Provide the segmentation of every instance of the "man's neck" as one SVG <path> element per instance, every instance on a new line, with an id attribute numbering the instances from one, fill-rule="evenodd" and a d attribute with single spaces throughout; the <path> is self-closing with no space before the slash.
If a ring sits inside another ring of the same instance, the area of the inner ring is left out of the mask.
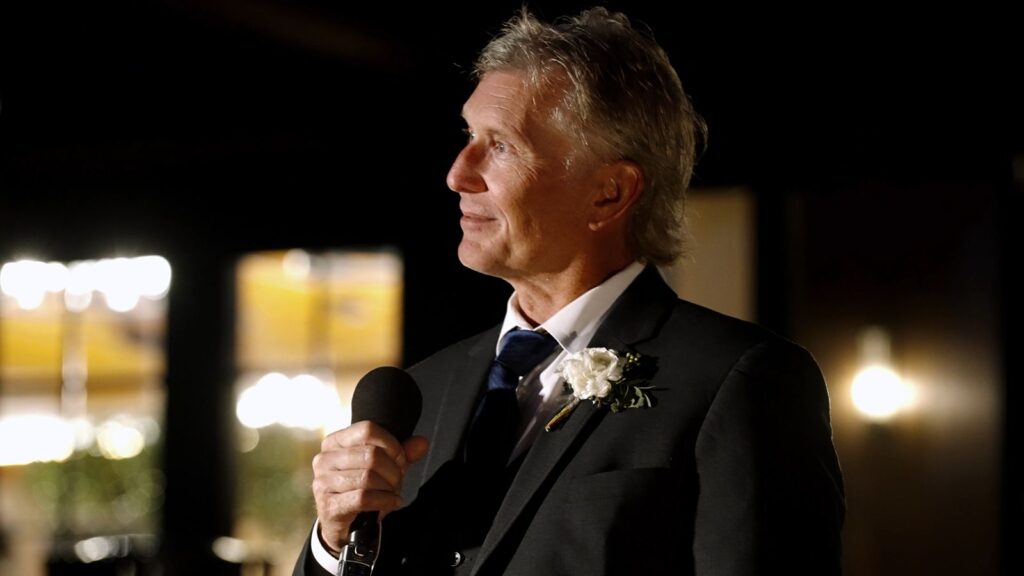
<path id="1" fill-rule="evenodd" d="M 506 280 L 515 288 L 517 302 L 520 313 L 535 326 L 542 324 L 567 305 L 589 290 L 599 285 L 633 262 L 628 258 L 603 266 L 571 266 L 557 273 L 536 275 Z"/>

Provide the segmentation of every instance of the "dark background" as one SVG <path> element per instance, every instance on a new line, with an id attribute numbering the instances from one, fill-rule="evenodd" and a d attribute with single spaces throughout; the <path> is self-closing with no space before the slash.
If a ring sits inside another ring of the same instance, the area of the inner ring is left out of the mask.
<path id="1" fill-rule="evenodd" d="M 175 266 L 170 319 L 164 540 L 172 568 L 202 570 L 209 539 L 230 531 L 229 447 L 231 394 L 231 262 L 245 252 L 275 248 L 397 247 L 405 262 L 405 358 L 408 363 L 499 320 L 508 291 L 502 283 L 461 269 L 454 253 L 459 238 L 457 197 L 445 189 L 444 176 L 463 139 L 459 110 L 472 88 L 468 73 L 476 53 L 520 4 L 514 1 L 444 6 L 285 0 L 166 2 L 6 2 L 0 10 L 0 256 L 5 262 L 26 255 L 64 261 L 110 254 L 163 254 Z M 974 8 L 854 6 L 781 9 L 645 1 L 607 4 L 652 27 L 710 129 L 709 145 L 696 170 L 695 187 L 749 187 L 758 201 L 758 310 L 761 323 L 800 340 L 826 360 L 829 352 L 806 339 L 830 333 L 830 326 L 888 320 L 900 332 L 936 330 L 985 344 L 986 369 L 997 376 L 1000 408 L 995 525 L 978 533 L 990 540 L 981 567 L 1019 574 L 1011 546 L 1019 541 L 1024 495 L 1014 463 L 1020 447 L 1020 399 L 1009 384 L 1021 370 L 1013 353 L 1011 319 L 1017 317 L 1014 249 L 1024 168 L 1024 94 L 1018 85 L 1021 55 L 1009 16 Z M 576 11 L 586 2 L 534 2 L 531 8 L 545 19 Z M 934 562 L 937 573 L 958 573 L 976 560 L 965 556 L 957 562 Z M 204 464 L 193 457 L 198 446 L 218 457 Z M 959 505 L 970 507 L 972 487 L 965 483 Z"/>

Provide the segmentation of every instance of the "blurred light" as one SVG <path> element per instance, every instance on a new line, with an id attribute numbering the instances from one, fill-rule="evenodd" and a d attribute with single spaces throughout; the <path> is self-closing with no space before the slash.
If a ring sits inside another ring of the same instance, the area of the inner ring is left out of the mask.
<path id="1" fill-rule="evenodd" d="M 92 261 L 82 261 L 71 264 L 68 285 L 65 291 L 65 306 L 71 311 L 82 311 L 88 308 L 92 301 L 93 291 L 98 283 L 96 279 L 96 264 Z"/>
<path id="2" fill-rule="evenodd" d="M 0 290 L 17 301 L 19 307 L 28 310 L 38 308 L 44 300 L 46 292 L 64 292 L 65 307 L 73 311 L 83 311 L 91 304 L 94 290 L 102 293 L 110 309 L 119 312 L 127 312 L 137 307 L 140 297 L 155 299 L 166 297 L 171 281 L 171 267 L 167 260 L 160 256 L 150 255 L 133 258 L 118 258 L 95 261 L 84 261 L 72 263 L 70 268 L 58 262 L 47 263 L 31 260 L 25 260 L 4 264 L 0 272 Z"/>
<path id="3" fill-rule="evenodd" d="M 892 418 L 912 405 L 915 399 L 915 389 L 910 383 L 901 378 L 893 368 L 891 359 L 892 351 L 891 339 L 888 330 L 878 326 L 868 326 L 861 330 L 858 337 L 859 363 L 862 368 L 854 378 L 850 391 L 854 406 L 859 413 L 870 420 L 884 421 Z"/>
<path id="4" fill-rule="evenodd" d="M 71 293 L 78 295 L 89 293 L 96 289 L 98 284 L 97 277 L 97 263 L 91 260 L 74 262 L 70 265 L 69 272 L 69 281 L 66 290 Z"/>
<path id="5" fill-rule="evenodd" d="M 90 305 L 92 301 L 92 292 L 88 292 L 84 294 L 77 294 L 69 292 L 65 292 L 64 296 L 65 306 L 68 310 L 79 312 L 87 309 Z"/>
<path id="6" fill-rule="evenodd" d="M 95 429 L 87 418 L 76 418 L 70 421 L 74 436 L 74 444 L 76 450 L 84 450 L 90 448 L 95 441 Z"/>
<path id="7" fill-rule="evenodd" d="M 342 411 L 336 389 L 333 384 L 325 382 L 313 375 L 303 374 L 290 379 L 279 373 L 271 373 L 264 376 L 254 385 L 242 392 L 236 406 L 236 413 L 240 422 L 250 428 L 259 428 L 276 423 L 289 427 L 311 430 L 319 429 L 336 424 Z"/>
<path id="8" fill-rule="evenodd" d="M 914 394 L 913 388 L 891 369 L 881 366 L 872 366 L 861 370 L 854 379 L 851 391 L 852 399 L 857 410 L 870 419 L 877 420 L 888 420 L 904 409 L 912 405 Z"/>
<path id="9" fill-rule="evenodd" d="M 127 312 L 133 309 L 138 303 L 140 296 L 132 264 L 128 258 L 115 258 L 100 261 L 97 265 L 97 276 L 98 284 L 97 288 L 104 296 L 107 304 L 110 309 L 117 312 Z"/>
<path id="10" fill-rule="evenodd" d="M 293 378 L 290 384 L 290 393 L 287 402 L 281 406 L 278 421 L 287 427 L 300 428 L 312 430 L 323 427 L 325 421 L 332 407 L 336 410 L 337 403 L 336 392 L 332 398 L 333 386 L 329 388 L 319 379 L 307 373 Z"/>
<path id="11" fill-rule="evenodd" d="M 93 289 L 102 292 L 110 310 L 118 312 L 128 312 L 136 307 L 141 297 L 156 299 L 164 297 L 169 289 L 171 280 L 171 268 L 167 260 L 159 256 L 144 256 L 133 258 L 117 258 L 101 260 L 95 264 L 94 275 L 92 279 Z"/>
<path id="12" fill-rule="evenodd" d="M 45 297 L 45 292 L 41 291 L 35 292 L 23 291 L 14 296 L 19 307 L 25 310 L 33 310 L 39 308 L 43 302 Z"/>
<path id="13" fill-rule="evenodd" d="M 282 260 L 282 266 L 286 275 L 301 279 L 309 276 L 311 269 L 311 257 L 307 251 L 297 249 L 287 250 Z"/>
<path id="14" fill-rule="evenodd" d="M 351 406 L 347 404 L 342 406 L 333 418 L 328 419 L 323 428 L 324 436 L 338 430 L 351 424 Z"/>
<path id="15" fill-rule="evenodd" d="M 39 307 L 43 302 L 47 289 L 51 284 L 50 269 L 46 263 L 32 260 L 22 260 L 4 264 L 0 270 L 0 291 L 16 300 L 19 307 L 25 310 L 32 310 Z"/>
<path id="16" fill-rule="evenodd" d="M 74 546 L 74 552 L 82 562 L 89 563 L 105 559 L 110 557 L 114 554 L 115 548 L 114 544 L 109 537 L 94 537 L 77 542 Z"/>
<path id="17" fill-rule="evenodd" d="M 104 457 L 115 460 L 131 458 L 141 453 L 145 445 L 145 437 L 141 430 L 126 419 L 121 418 L 108 420 L 98 427 L 96 437 L 98 448 Z"/>
<path id="18" fill-rule="evenodd" d="M 118 536 L 98 536 L 79 541 L 73 547 L 75 554 L 85 564 L 116 557 L 126 557 L 131 551 L 132 547 L 131 538 L 125 534 Z"/>
<path id="19" fill-rule="evenodd" d="M 238 452 L 246 453 L 250 452 L 258 446 L 260 439 L 260 433 L 254 428 L 244 426 L 240 431 L 236 438 Z"/>
<path id="20" fill-rule="evenodd" d="M 249 555 L 248 545 L 240 539 L 223 536 L 214 540 L 212 547 L 214 554 L 223 560 L 237 564 L 243 564 Z"/>
<path id="21" fill-rule="evenodd" d="M 42 272 L 42 282 L 47 292 L 56 293 L 63 291 L 66 287 L 69 281 L 70 276 L 68 268 L 64 264 L 57 262 L 51 262 L 46 264 Z"/>
<path id="22" fill-rule="evenodd" d="M 172 275 L 170 263 L 161 256 L 152 255 L 134 258 L 133 262 L 138 280 L 137 285 L 141 295 L 156 299 L 165 296 L 169 290 Z"/>
<path id="23" fill-rule="evenodd" d="M 283 374 L 274 372 L 266 374 L 257 381 L 255 385 L 243 391 L 236 406 L 236 414 L 240 422 L 245 426 L 252 428 L 260 428 L 272 424 L 276 421 L 277 411 L 280 403 L 286 401 L 288 378 Z"/>
<path id="24" fill-rule="evenodd" d="M 76 442 L 75 431 L 72 424 L 56 416 L 27 414 L 0 419 L 0 466 L 29 464 L 33 462 L 62 461 L 68 458 L 73 452 Z"/>
<path id="25" fill-rule="evenodd" d="M 159 440 L 160 434 L 160 428 L 159 424 L 155 419 L 148 417 L 144 417 L 136 421 L 136 424 L 141 431 L 143 433 L 146 445 L 154 445 Z"/>

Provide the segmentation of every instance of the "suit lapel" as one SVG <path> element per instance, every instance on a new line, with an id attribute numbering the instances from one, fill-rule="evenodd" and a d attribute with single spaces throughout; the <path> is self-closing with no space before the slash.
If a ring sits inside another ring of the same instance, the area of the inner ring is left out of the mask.
<path id="1" fill-rule="evenodd" d="M 498 545 L 506 536 L 516 520 L 534 497 L 545 491 L 572 457 L 580 443 L 584 442 L 591 432 L 600 422 L 608 410 L 595 408 L 590 402 L 581 402 L 562 427 L 550 433 L 541 432 L 528 452 L 518 473 L 511 485 L 480 550 L 472 574 L 477 574 Z M 615 303 L 606 318 L 587 347 L 604 347 L 624 352 L 655 335 L 677 298 L 675 294 L 664 282 L 654 266 L 648 266 Z"/>
<path id="2" fill-rule="evenodd" d="M 446 462 L 454 459 L 461 460 L 461 456 L 458 452 L 467 426 L 493 360 L 495 347 L 499 329 L 496 328 L 481 335 L 470 350 L 465 361 L 454 367 L 450 378 L 445 389 L 432 436 L 434 441 L 429 451 L 425 465 L 425 479 L 429 479 Z"/>

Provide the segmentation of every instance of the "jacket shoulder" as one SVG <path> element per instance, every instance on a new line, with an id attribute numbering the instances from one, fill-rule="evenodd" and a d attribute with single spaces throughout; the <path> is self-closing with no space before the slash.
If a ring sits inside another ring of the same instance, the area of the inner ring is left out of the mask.
<path id="1" fill-rule="evenodd" d="M 489 347 L 494 349 L 500 329 L 500 324 L 489 329 L 445 347 L 425 358 L 416 362 L 406 369 L 419 382 L 419 376 L 426 377 L 434 376 L 439 372 L 450 372 L 454 366 L 465 361 L 468 356 L 477 354 Z M 493 349 L 490 354 L 493 356 Z"/>
<path id="2" fill-rule="evenodd" d="M 770 329 L 756 323 L 727 315 L 683 299 L 677 299 L 672 313 L 666 324 L 668 334 L 686 331 L 700 334 L 701 339 L 708 342 L 708 346 L 733 351 L 745 351 L 752 347 L 760 344 L 806 351 L 802 346 Z"/>
<path id="3" fill-rule="evenodd" d="M 685 369 L 691 374 L 705 376 L 707 384 L 723 382 L 726 376 L 735 370 L 743 371 L 756 367 L 818 372 L 817 363 L 809 351 L 799 344 L 767 328 L 749 321 L 738 319 L 685 300 L 677 299 L 651 345 L 663 355 L 680 363 L 679 370 Z"/>

